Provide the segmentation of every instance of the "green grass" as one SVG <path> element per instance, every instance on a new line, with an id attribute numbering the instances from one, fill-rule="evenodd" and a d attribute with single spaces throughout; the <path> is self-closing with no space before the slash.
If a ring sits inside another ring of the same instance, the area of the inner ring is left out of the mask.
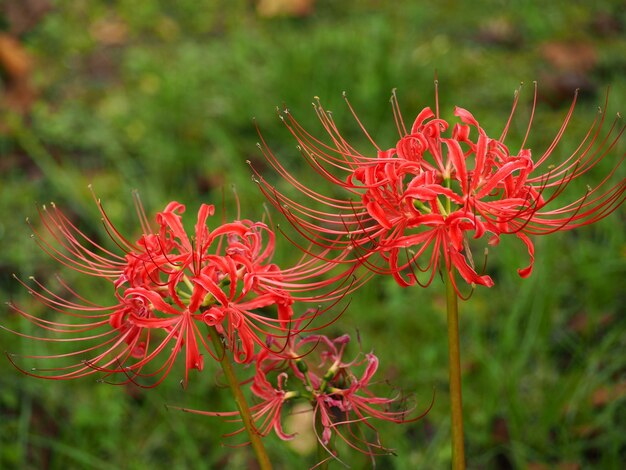
<path id="1" fill-rule="evenodd" d="M 186 203 L 190 214 L 204 201 L 221 205 L 223 189 L 231 215 L 230 185 L 235 185 L 245 217 L 261 218 L 264 204 L 245 160 L 262 165 L 253 118 L 257 119 L 265 138 L 302 180 L 317 184 L 297 159 L 293 141 L 275 116 L 274 107 L 286 105 L 307 128 L 317 128 L 310 102 L 317 95 L 360 149 L 368 147 L 343 104 L 343 90 L 378 142 L 392 146 L 395 131 L 388 98 L 396 87 L 407 122 L 423 107 L 433 105 L 435 71 L 439 78 L 442 115 L 450 118 L 454 104 L 470 109 L 490 135 L 499 135 L 520 81 L 526 81 L 522 109 L 527 111 L 534 79 L 545 92 L 530 141 L 540 152 L 558 129 L 572 93 L 555 101 L 562 73 L 543 54 L 546 44 L 565 41 L 589 44 L 595 50 L 595 64 L 582 74 L 588 84 L 561 151 L 571 150 L 590 121 L 610 84 L 610 114 L 626 108 L 626 15 L 621 1 L 573 2 L 440 2 L 317 1 L 314 14 L 304 18 L 258 18 L 250 1 L 178 2 L 121 0 L 114 2 L 61 1 L 21 40 L 37 63 L 32 79 L 39 93 L 27 119 L 2 108 L 0 222 L 0 297 L 29 305 L 28 296 L 10 274 L 50 279 L 58 268 L 35 248 L 24 218 L 36 219 L 36 205 L 53 201 L 80 219 L 81 228 L 106 238 L 87 187 L 91 183 L 111 218 L 129 234 L 137 234 L 131 191 L 137 189 L 152 215 L 172 199 Z M 531 279 L 521 280 L 515 270 L 528 261 L 524 247 L 510 239 L 491 251 L 488 268 L 497 286 L 478 289 L 469 302 L 460 303 L 467 457 L 471 469 L 554 468 L 568 463 L 584 468 L 618 469 L 626 457 L 625 414 L 626 330 L 624 285 L 626 242 L 623 208 L 592 227 L 536 240 L 536 267 Z M 100 384 L 89 378 L 70 382 L 40 381 L 22 375 L 5 360 L 0 361 L 0 468 L 251 468 L 249 449 L 225 447 L 221 435 L 234 429 L 220 420 L 165 410 L 165 403 L 214 410 L 234 409 L 214 366 L 192 377 L 188 389 L 181 390 L 176 372 L 159 389 L 146 391 Z M 381 374 L 398 388 L 415 393 L 418 406 L 427 406 L 435 389 L 435 406 L 424 420 L 405 426 L 380 425 L 382 438 L 398 455 L 379 459 L 379 468 L 447 468 L 450 460 L 444 287 L 437 281 L 428 289 L 401 289 L 390 279 L 377 278 L 352 298 L 351 306 L 330 331 L 360 333 L 364 351 L 373 350 L 381 357 Z M 315 455 L 302 456 L 272 436 L 267 446 L 277 469 L 305 468 L 316 463 Z M 0 331 L 0 350 L 20 354 L 51 351 L 47 347 Z M 104 22 L 125 30 L 117 43 L 97 35 Z M 27 326 L 4 308 L 1 321 L 6 327 L 24 330 Z M 356 468 L 368 468 L 369 460 L 346 451 L 342 456 Z M 608 16 L 622 29 L 599 29 L 595 25 Z M 281 239 L 279 259 L 288 260 L 293 249 Z M 608 162 L 589 175 L 592 184 L 612 165 Z M 511 142 L 519 142 L 525 127 L 512 128 Z M 625 153 L 626 139 L 613 152 L 614 160 Z M 495 40 L 488 32 L 505 31 Z"/>

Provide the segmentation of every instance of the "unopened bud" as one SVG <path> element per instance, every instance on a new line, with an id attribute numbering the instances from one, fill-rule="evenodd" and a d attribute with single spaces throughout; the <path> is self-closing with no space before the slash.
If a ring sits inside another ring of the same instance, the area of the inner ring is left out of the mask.
<path id="1" fill-rule="evenodd" d="M 308 366 L 305 361 L 301 360 L 296 360 L 296 364 L 297 368 L 300 372 L 304 373 L 308 372 Z"/>

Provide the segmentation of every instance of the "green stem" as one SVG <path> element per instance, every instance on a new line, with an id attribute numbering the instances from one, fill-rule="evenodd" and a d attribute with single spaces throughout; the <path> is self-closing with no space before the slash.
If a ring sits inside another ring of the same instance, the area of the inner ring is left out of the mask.
<path id="1" fill-rule="evenodd" d="M 217 331 L 214 327 L 209 327 L 210 336 L 216 351 L 217 355 L 222 357 L 219 361 L 228 383 L 234 398 L 244 426 L 249 436 L 250 442 L 261 470 L 271 470 L 272 466 L 260 436 L 255 427 L 249 407 L 240 387 L 231 362 L 227 354 Z"/>
<path id="2" fill-rule="evenodd" d="M 446 280 L 447 313 L 449 369 L 451 412 L 452 456 L 452 466 L 453 470 L 465 470 L 464 442 L 462 404 L 462 392 L 460 358 L 459 333 L 458 308 L 458 298 L 451 277 L 455 272 L 450 272 Z"/>
<path id="3" fill-rule="evenodd" d="M 316 469 L 323 470 L 327 470 L 329 466 L 330 461 L 332 457 L 328 450 L 324 446 L 318 438 L 317 447 L 317 458 L 319 463 L 315 467 Z M 322 436 L 323 430 L 323 426 L 319 420 L 314 423 L 318 436 Z"/>
<path id="4" fill-rule="evenodd" d="M 320 470 L 326 470 L 328 469 L 329 459 L 329 453 L 324 447 L 321 442 L 318 441 L 317 448 L 317 459 L 318 459 L 320 463 L 318 464 L 316 468 Z"/>

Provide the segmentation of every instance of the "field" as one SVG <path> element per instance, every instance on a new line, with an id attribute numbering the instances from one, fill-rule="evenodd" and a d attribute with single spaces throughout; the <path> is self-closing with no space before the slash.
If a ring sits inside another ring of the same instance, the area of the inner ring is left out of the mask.
<path id="1" fill-rule="evenodd" d="M 141 233 L 132 204 L 132 190 L 137 190 L 150 217 L 174 199 L 186 204 L 191 223 L 201 202 L 224 206 L 229 218 L 237 214 L 231 188 L 235 187 L 243 218 L 266 218 L 290 231 L 279 213 L 266 206 L 246 160 L 286 192 L 290 189 L 269 170 L 257 146 L 256 121 L 265 139 L 299 180 L 312 186 L 322 184 L 300 158 L 293 139 L 275 114 L 284 105 L 305 127 L 322 136 L 311 102 L 318 96 L 355 148 L 372 149 L 344 103 L 343 91 L 374 139 L 388 148 L 396 144 L 397 134 L 389 99 L 394 88 L 408 124 L 425 106 L 434 106 L 434 78 L 438 79 L 441 117 L 454 121 L 454 105 L 469 109 L 490 135 L 499 135 L 508 119 L 515 92 L 523 81 L 518 118 L 512 123 L 508 144 L 514 149 L 523 140 L 537 80 L 539 101 L 527 146 L 540 156 L 557 133 L 578 87 L 580 99 L 561 143 L 551 158 L 562 162 L 577 148 L 601 105 L 609 126 L 617 112 L 626 112 L 626 7 L 619 0 L 552 2 L 482 0 L 471 2 L 260 0 L 28 1 L 7 0 L 0 10 L 0 230 L 0 299 L 25 306 L 34 315 L 46 314 L 12 275 L 51 283 L 58 271 L 89 299 L 106 302 L 107 292 L 57 264 L 36 247 L 26 217 L 38 228 L 37 207 L 53 202 L 97 240 L 107 240 L 89 185 L 116 226 L 132 240 Z M 626 277 L 626 213 L 622 207 L 606 219 L 590 226 L 537 238 L 533 276 L 522 280 L 515 271 L 529 262 L 525 247 L 512 236 L 489 250 L 487 270 L 496 283 L 493 288 L 477 287 L 470 300 L 460 303 L 466 446 L 468 469 L 619 469 L 626 458 Z M 155 389 L 99 384 L 94 376 L 72 381 L 45 381 L 25 376 L 0 356 L 0 468 L 31 469 L 255 468 L 251 451 L 221 436 L 238 428 L 230 422 L 166 409 L 166 404 L 225 411 L 235 408 L 213 363 L 193 375 L 186 390 L 179 385 L 183 365 L 178 363 L 168 380 Z M 377 277 L 350 297 L 348 308 L 326 333 L 359 335 L 363 352 L 374 350 L 381 360 L 380 377 L 413 396 L 418 408 L 426 408 L 435 394 L 434 406 L 424 419 L 405 425 L 377 424 L 382 439 L 397 454 L 377 458 L 378 469 L 445 469 L 450 465 L 445 287 L 438 277 L 428 289 L 399 287 L 391 278 Z M 265 440 L 276 469 L 309 468 L 318 461 L 315 447 L 288 445 L 272 435 Z M 563 196 L 572 200 L 609 173 L 626 152 L 624 136 L 608 157 Z M 18 355 L 53 354 L 55 346 L 0 331 L 0 351 Z M 0 321 L 5 328 L 36 334 L 25 320 L 5 306 Z M 277 261 L 288 264 L 296 255 L 288 240 L 277 237 Z M 356 469 L 372 466 L 366 456 L 343 448 L 342 457 Z M 623 164 L 610 181 L 624 179 Z M 360 352 L 355 339 L 349 353 Z M 335 461 L 328 468 L 344 468 Z"/>

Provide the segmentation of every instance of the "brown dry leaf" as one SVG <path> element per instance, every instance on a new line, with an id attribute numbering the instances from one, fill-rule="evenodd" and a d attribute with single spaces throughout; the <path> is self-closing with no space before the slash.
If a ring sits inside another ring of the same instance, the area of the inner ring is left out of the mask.
<path id="1" fill-rule="evenodd" d="M 579 463 L 573 462 L 562 462 L 558 464 L 556 468 L 559 470 L 579 470 L 581 469 L 581 465 Z"/>
<path id="2" fill-rule="evenodd" d="M 613 321 L 615 317 L 611 314 L 604 314 L 597 320 L 591 319 L 587 313 L 582 312 L 575 315 L 568 321 L 567 326 L 573 332 L 581 334 L 589 332 L 593 326 L 604 327 L 609 326 Z"/>
<path id="3" fill-rule="evenodd" d="M 10 35 L 0 33 L 0 66 L 4 72 L 8 75 L 11 81 L 19 80 L 28 75 L 31 69 L 32 63 L 28 54 L 17 39 Z"/>
<path id="4" fill-rule="evenodd" d="M 503 17 L 489 19 L 482 24 L 481 25 L 477 37 L 478 41 L 488 45 L 494 45 L 511 48 L 518 48 L 523 42 L 522 36 L 516 24 L 510 19 Z"/>
<path id="5" fill-rule="evenodd" d="M 595 94 L 595 86 L 589 75 L 598 64 L 598 57 L 596 49 L 593 45 L 585 42 L 564 41 L 546 43 L 541 46 L 540 51 L 544 61 L 544 67 L 540 76 L 539 99 L 553 106 L 563 106 L 572 100 L 575 90 L 579 90 L 587 95 Z"/>
<path id="6" fill-rule="evenodd" d="M 551 470 L 551 467 L 546 464 L 538 462 L 530 462 L 526 468 L 526 470 Z"/>
<path id="7" fill-rule="evenodd" d="M 267 18 L 281 16 L 294 16 L 301 17 L 310 15 L 313 12 L 315 0 L 258 0 L 257 7 L 257 12 L 259 16 Z"/>
<path id="8" fill-rule="evenodd" d="M 119 45 L 124 44 L 128 36 L 128 25 L 118 18 L 112 17 L 108 17 L 95 22 L 90 29 L 90 34 L 93 39 L 101 44 L 108 46 Z"/>
<path id="9" fill-rule="evenodd" d="M 594 437 L 596 437 L 601 434 L 601 428 L 595 425 L 589 424 L 585 424 L 581 425 L 573 427 L 573 432 L 576 436 L 588 439 Z"/>
<path id="10" fill-rule="evenodd" d="M 614 401 L 621 398 L 626 397 L 626 381 L 606 386 L 596 389 L 593 393 L 591 397 L 591 404 L 595 407 L 599 407 L 604 406 L 610 402 Z"/>
<path id="11" fill-rule="evenodd" d="M 541 49 L 542 55 L 552 67 L 561 71 L 566 72 L 585 73 L 591 71 L 597 63 L 598 59 L 596 50 L 591 44 L 583 42 L 551 42 L 543 45 Z"/>
<path id="12" fill-rule="evenodd" d="M 500 444 L 506 444 L 510 442 L 510 437 L 508 425 L 507 420 L 503 417 L 496 417 L 492 423 L 492 428 L 491 435 L 494 442 Z"/>
<path id="13" fill-rule="evenodd" d="M 7 2 L 1 8 L 6 16 L 9 26 L 9 32 L 14 35 L 20 35 L 34 28 L 40 20 L 52 7 L 50 0 L 4 0 Z"/>
<path id="14" fill-rule="evenodd" d="M 617 14 L 613 14 L 606 12 L 599 12 L 591 19 L 591 26 L 594 32 L 600 36 L 607 37 L 620 34 L 624 29 L 621 21 Z"/>
<path id="15" fill-rule="evenodd" d="M 32 61 L 28 53 L 20 43 L 18 39 L 10 35 L 0 33 L 0 69 L 5 79 L 5 94 L 1 98 L 7 106 L 19 112 L 26 112 L 30 107 L 35 97 L 35 93 L 30 83 L 30 75 L 32 68 Z"/>

